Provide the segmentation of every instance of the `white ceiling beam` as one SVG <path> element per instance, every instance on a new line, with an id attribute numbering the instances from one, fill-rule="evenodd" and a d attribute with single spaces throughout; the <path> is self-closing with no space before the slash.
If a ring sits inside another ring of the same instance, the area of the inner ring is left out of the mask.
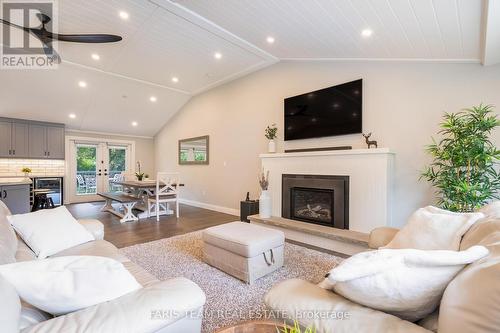
<path id="1" fill-rule="evenodd" d="M 500 63 L 500 0 L 485 0 L 484 3 L 482 23 L 482 50 L 481 63 L 485 66 L 493 65 Z"/>

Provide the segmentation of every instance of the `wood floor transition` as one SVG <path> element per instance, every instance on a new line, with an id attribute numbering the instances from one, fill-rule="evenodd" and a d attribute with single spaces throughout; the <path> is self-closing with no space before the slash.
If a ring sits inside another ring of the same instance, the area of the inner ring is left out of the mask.
<path id="1" fill-rule="evenodd" d="M 104 224 L 105 234 L 105 240 L 109 241 L 119 248 L 147 242 L 204 229 L 213 226 L 225 223 L 239 220 L 239 217 L 209 210 L 185 205 L 180 206 L 181 217 L 177 220 L 175 216 L 162 216 L 159 222 L 154 218 L 140 220 L 137 222 L 132 222 L 120 223 L 119 218 L 109 213 L 99 211 L 104 202 L 94 202 L 88 203 L 71 204 L 67 205 L 68 210 L 77 218 L 91 218 L 100 220 Z"/>

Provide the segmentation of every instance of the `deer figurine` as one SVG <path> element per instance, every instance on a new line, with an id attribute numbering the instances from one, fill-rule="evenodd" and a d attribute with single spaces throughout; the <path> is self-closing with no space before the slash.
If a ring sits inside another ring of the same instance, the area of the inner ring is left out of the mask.
<path id="1" fill-rule="evenodd" d="M 370 133 L 366 135 L 364 133 L 363 136 L 365 139 L 367 146 L 368 144 L 368 149 L 370 149 L 372 145 L 376 148 L 378 148 L 378 146 L 377 141 L 373 140 L 369 140 L 369 139 L 372 134 L 370 131 Z"/>

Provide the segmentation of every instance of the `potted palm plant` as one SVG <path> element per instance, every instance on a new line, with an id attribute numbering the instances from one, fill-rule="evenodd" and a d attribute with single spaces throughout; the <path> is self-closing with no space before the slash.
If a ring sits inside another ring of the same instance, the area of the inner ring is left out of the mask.
<path id="1" fill-rule="evenodd" d="M 498 169 L 500 156 L 500 151 L 489 139 L 493 130 L 500 125 L 500 121 L 494 113 L 492 105 L 480 105 L 455 113 L 446 113 L 440 125 L 441 129 L 438 133 L 443 136 L 438 142 L 433 139 L 433 143 L 427 147 L 428 153 L 432 156 L 433 160 L 429 167 L 420 175 L 437 188 L 438 203 L 442 208 L 459 212 L 469 212 L 475 210 L 494 198 L 498 199 L 500 195 L 500 173 Z"/>

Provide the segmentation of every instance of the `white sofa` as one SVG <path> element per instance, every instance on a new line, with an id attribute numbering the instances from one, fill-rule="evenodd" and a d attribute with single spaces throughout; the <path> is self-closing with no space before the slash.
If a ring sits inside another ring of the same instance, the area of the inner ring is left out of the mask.
<path id="1" fill-rule="evenodd" d="M 278 316 L 297 320 L 304 326 L 314 325 L 319 333 L 344 333 L 359 332 L 382 333 L 418 333 L 422 332 L 457 333 L 485 333 L 500 332 L 500 202 L 497 202 L 498 212 L 476 223 L 462 238 L 460 249 L 464 250 L 474 245 L 485 245 L 490 251 L 489 256 L 469 265 L 458 274 L 447 287 L 442 298 L 439 310 L 416 323 L 410 322 L 389 314 L 362 306 L 332 292 L 321 288 L 314 284 L 298 279 L 287 280 L 273 287 L 265 298 L 266 306 Z M 375 249 L 389 243 L 398 230 L 391 228 L 379 228 L 371 232 L 369 246 Z"/>
<path id="2" fill-rule="evenodd" d="M 96 220 L 79 220 L 94 236 L 96 240 L 62 251 L 52 257 L 75 255 L 91 255 L 109 257 L 121 262 L 144 288 L 110 301 L 95 305 L 85 309 L 54 318 L 50 315 L 20 300 L 12 286 L 0 277 L 0 329 L 1 333 L 20 332 L 24 333 L 75 332 L 86 332 L 99 333 L 126 332 L 199 333 L 201 329 L 202 311 L 206 298 L 202 290 L 193 282 L 184 278 L 177 278 L 165 281 L 160 281 L 121 254 L 115 246 L 104 240 L 104 229 L 102 223 Z M 0 265 L 18 261 L 36 260 L 35 255 L 27 245 L 17 236 L 5 217 L 10 213 L 7 207 L 0 200 Z"/>

